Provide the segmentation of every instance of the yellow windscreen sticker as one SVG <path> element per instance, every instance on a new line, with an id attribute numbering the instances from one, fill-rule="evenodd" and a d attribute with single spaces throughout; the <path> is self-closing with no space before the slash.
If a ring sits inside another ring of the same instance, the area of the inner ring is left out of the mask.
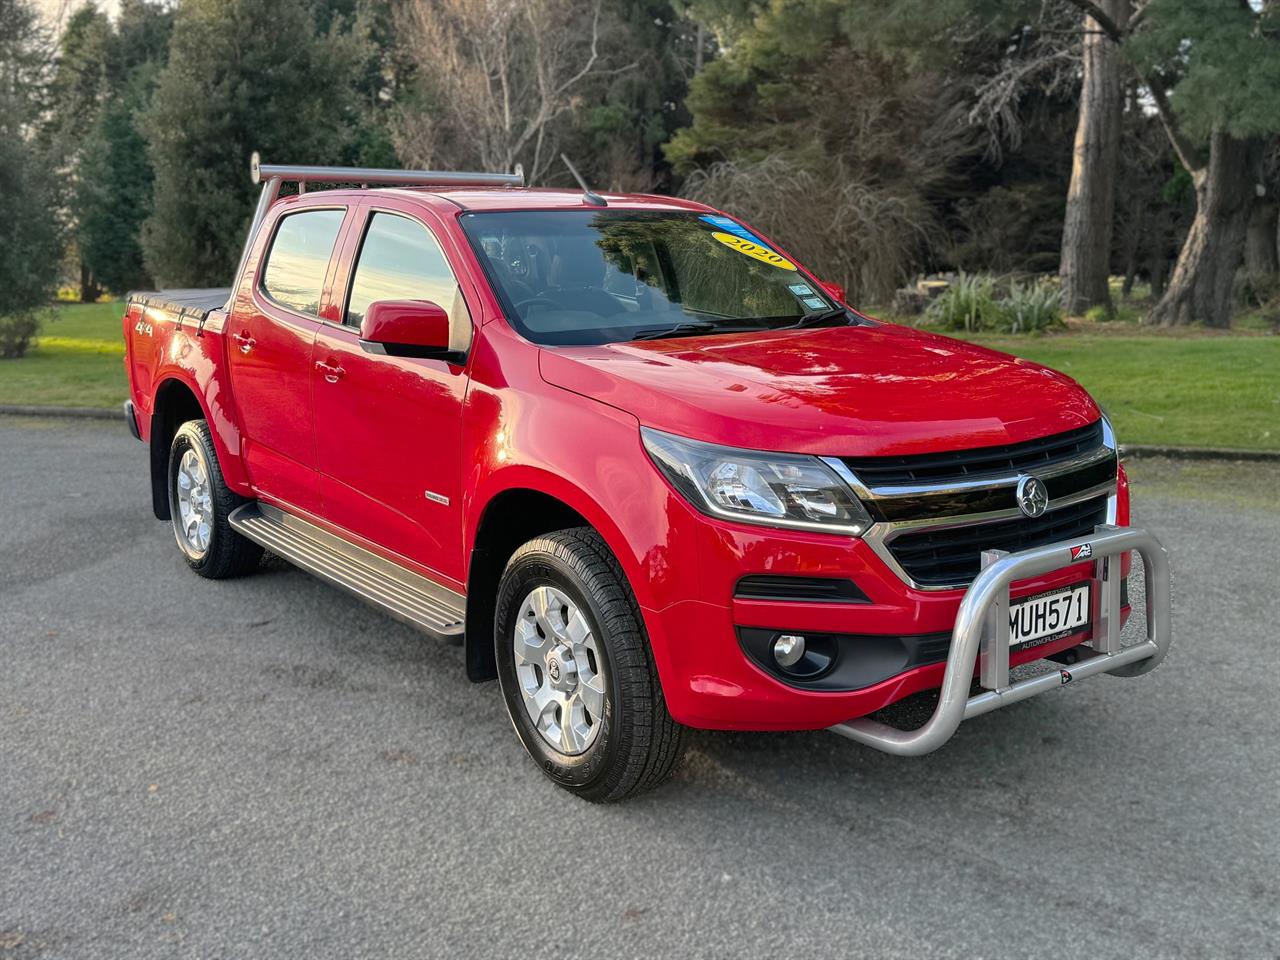
<path id="1" fill-rule="evenodd" d="M 721 243 L 737 251 L 775 267 L 792 271 L 798 270 L 795 265 L 783 257 L 760 244 L 751 241 L 731 234 L 717 231 L 712 233 L 713 237 Z"/>

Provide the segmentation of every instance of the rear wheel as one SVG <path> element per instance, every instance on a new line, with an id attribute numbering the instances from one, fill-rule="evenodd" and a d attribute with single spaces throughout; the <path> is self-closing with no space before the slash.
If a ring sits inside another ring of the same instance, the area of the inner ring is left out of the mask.
<path id="1" fill-rule="evenodd" d="M 668 714 L 637 606 L 615 557 L 594 530 L 584 527 L 555 532 L 524 544 L 512 556 L 500 581 L 495 628 L 495 652 L 504 700 L 516 730 L 528 752 L 551 780 L 585 799 L 597 802 L 614 801 L 657 785 L 669 776 L 680 756 L 683 731 Z"/>
<path id="2" fill-rule="evenodd" d="M 247 502 L 228 488 L 222 475 L 209 429 L 204 419 L 185 422 L 175 434 L 171 445 L 168 469 L 168 483 L 170 514 L 176 541 L 190 567 L 201 576 L 212 579 L 230 578 L 248 573 L 257 567 L 264 548 L 239 534 L 229 525 L 228 516 L 237 507 Z"/>

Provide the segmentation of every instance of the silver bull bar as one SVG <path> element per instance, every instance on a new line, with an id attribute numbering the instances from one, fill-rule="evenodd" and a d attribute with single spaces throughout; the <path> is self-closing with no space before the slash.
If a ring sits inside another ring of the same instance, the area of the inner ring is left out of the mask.
<path id="1" fill-rule="evenodd" d="M 829 727 L 836 734 L 892 754 L 915 757 L 936 750 L 949 740 L 963 721 L 1099 673 L 1135 677 L 1154 669 L 1165 656 L 1171 643 L 1170 574 L 1167 552 L 1153 534 L 1139 528 L 1099 525 L 1090 539 L 1061 542 L 1018 552 L 987 551 L 982 554 L 983 569 L 967 591 L 959 607 L 938 704 L 929 720 L 916 731 L 903 731 L 865 717 Z M 1014 683 L 1009 681 L 1009 584 L 1071 565 L 1087 558 L 1095 560 L 1092 584 L 1092 639 L 1072 649 L 1081 659 L 1069 666 Z M 1121 556 L 1133 550 L 1143 558 L 1146 601 L 1146 640 L 1121 647 Z M 982 691 L 970 697 L 976 666 Z"/>

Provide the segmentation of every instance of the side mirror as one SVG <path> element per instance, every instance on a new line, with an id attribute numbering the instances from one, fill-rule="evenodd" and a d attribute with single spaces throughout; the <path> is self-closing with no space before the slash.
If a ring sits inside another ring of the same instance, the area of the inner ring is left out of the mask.
<path id="1" fill-rule="evenodd" d="M 450 328 L 448 315 L 444 309 L 434 302 L 425 300 L 387 300 L 373 302 L 368 306 L 360 326 L 361 345 L 367 352 L 398 356 L 441 359 L 456 363 L 461 362 L 463 354 L 450 350 Z"/>
<path id="2" fill-rule="evenodd" d="M 837 284 L 819 280 L 819 284 L 826 293 L 842 305 L 846 303 L 846 293 L 845 288 Z"/>

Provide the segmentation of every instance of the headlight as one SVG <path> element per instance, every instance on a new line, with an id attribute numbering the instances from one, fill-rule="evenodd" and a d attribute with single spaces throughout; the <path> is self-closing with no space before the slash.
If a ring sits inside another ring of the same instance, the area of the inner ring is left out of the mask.
<path id="1" fill-rule="evenodd" d="M 686 439 L 647 428 L 641 428 L 642 440 L 651 458 L 672 484 L 699 510 L 710 515 L 752 523 L 860 536 L 872 521 L 849 487 L 829 467 L 815 457 L 737 449 Z"/>
<path id="2" fill-rule="evenodd" d="M 1102 415 L 1101 417 L 1103 428 L 1103 440 L 1104 444 L 1113 449 L 1118 450 L 1118 442 L 1115 435 L 1112 419 L 1108 410 L 1099 403 L 1098 406 Z"/>

